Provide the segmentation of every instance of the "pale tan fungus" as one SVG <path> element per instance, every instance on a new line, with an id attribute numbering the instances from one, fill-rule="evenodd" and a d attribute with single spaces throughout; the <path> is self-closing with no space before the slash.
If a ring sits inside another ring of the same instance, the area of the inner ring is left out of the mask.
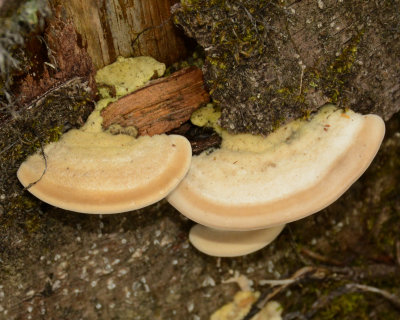
<path id="1" fill-rule="evenodd" d="M 272 228 L 244 231 L 234 231 L 220 230 L 209 228 L 198 224 L 191 228 L 189 235 L 189 239 L 193 246 L 200 251 L 210 256 L 225 257 L 234 257 L 249 254 L 259 250 L 271 243 L 280 233 L 283 229 L 285 225 L 280 225 Z"/>
<path id="2" fill-rule="evenodd" d="M 383 120 L 375 115 L 362 115 L 349 111 L 342 111 L 331 106 L 324 108 L 309 120 L 298 120 L 282 127 L 266 138 L 248 135 L 231 135 L 225 133 L 221 148 L 212 152 L 206 152 L 194 157 L 188 175 L 168 197 L 168 201 L 179 211 L 190 219 L 208 227 L 218 229 L 243 231 L 268 228 L 300 219 L 321 210 L 339 198 L 361 175 L 368 167 L 376 154 L 383 139 L 385 128 Z"/>
<path id="3" fill-rule="evenodd" d="M 189 169 L 191 158 L 191 147 L 189 142 L 185 137 L 174 135 L 159 135 L 151 137 L 145 136 L 137 138 L 123 134 L 113 135 L 102 130 L 100 111 L 109 103 L 116 100 L 110 98 L 100 100 L 84 126 L 78 130 L 71 130 L 62 136 L 58 142 L 52 143 L 44 147 L 45 160 L 40 152 L 29 157 L 20 167 L 17 173 L 19 180 L 25 187 L 30 186 L 27 190 L 43 201 L 64 209 L 78 212 L 102 214 L 123 212 L 138 209 L 156 202 L 164 198 L 178 185 Z M 134 61 L 151 60 L 150 68 L 139 64 L 135 64 L 138 69 L 130 69 L 131 75 L 134 79 L 129 84 L 135 87 L 142 85 L 152 77 L 151 67 L 154 67 L 153 58 L 139 57 Z"/>
<path id="4" fill-rule="evenodd" d="M 44 175 L 38 182 L 27 190 L 43 201 L 58 207 L 76 212 L 102 214 L 125 212 L 141 208 L 156 202 L 167 196 L 178 184 L 185 175 L 190 165 L 191 153 L 190 143 L 184 137 L 172 135 L 170 136 L 162 135 L 150 137 L 145 136 L 135 139 L 127 135 L 113 135 L 101 132 L 95 133 L 73 130 L 63 136 L 59 142 L 47 145 L 44 149 L 47 160 L 47 168 Z M 45 168 L 45 163 L 41 154 L 35 154 L 28 158 L 20 167 L 17 174 L 18 178 L 25 187 L 40 178 Z"/>

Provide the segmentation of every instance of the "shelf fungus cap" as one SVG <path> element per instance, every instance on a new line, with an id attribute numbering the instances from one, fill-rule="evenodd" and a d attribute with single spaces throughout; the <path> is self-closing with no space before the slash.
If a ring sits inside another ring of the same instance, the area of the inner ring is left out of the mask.
<path id="1" fill-rule="evenodd" d="M 349 110 L 345 112 L 331 106 L 324 108 L 310 119 L 294 121 L 280 128 L 266 138 L 241 134 L 224 138 L 220 149 L 193 157 L 190 170 L 185 178 L 168 197 L 168 201 L 179 211 L 190 219 L 212 228 L 230 230 L 247 230 L 267 228 L 297 220 L 322 210 L 341 196 L 362 174 L 368 167 L 376 154 L 384 136 L 385 128 L 383 120 L 375 115 L 360 115 Z"/>
<path id="2" fill-rule="evenodd" d="M 285 225 L 281 225 L 270 228 L 256 230 L 242 231 L 233 231 L 221 230 L 209 228 L 199 224 L 197 224 L 191 228 L 189 235 L 189 240 L 196 249 L 208 255 L 219 257 L 236 257 L 252 253 L 261 249 L 271 243 L 280 233 L 283 229 Z"/>
<path id="3" fill-rule="evenodd" d="M 141 208 L 156 202 L 164 198 L 174 189 L 187 173 L 191 159 L 191 147 L 187 139 L 181 136 L 173 135 L 161 135 L 150 137 L 144 136 L 136 139 L 127 135 L 113 135 L 103 132 L 72 130 L 62 137 L 58 142 L 47 145 L 44 149 L 46 161 L 40 153 L 30 156 L 19 168 L 17 175 L 21 183 L 26 187 L 32 184 L 28 189 L 31 193 L 43 201 L 60 208 L 77 212 L 103 214 L 125 212 Z"/>

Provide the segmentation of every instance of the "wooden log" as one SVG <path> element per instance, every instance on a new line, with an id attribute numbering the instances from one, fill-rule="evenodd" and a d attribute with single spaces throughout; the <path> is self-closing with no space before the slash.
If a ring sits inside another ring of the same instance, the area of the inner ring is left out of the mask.
<path id="1" fill-rule="evenodd" d="M 176 72 L 168 77 L 154 80 L 144 87 L 112 103 L 103 110 L 101 114 L 103 118 L 103 126 L 106 130 L 111 124 L 118 124 L 124 127 L 133 126 L 137 129 L 139 135 L 152 135 L 164 133 L 176 128 L 189 119 L 194 110 L 198 108 L 200 104 L 209 102 L 209 95 L 204 87 L 202 71 L 196 67 L 189 67 Z"/>
<path id="2" fill-rule="evenodd" d="M 48 0 L 53 8 L 62 5 L 67 16 L 72 19 L 75 27 L 80 36 L 81 46 L 85 48 L 92 59 L 94 66 L 98 69 L 115 61 L 118 56 L 128 57 L 133 56 L 148 55 L 169 65 L 184 58 L 188 52 L 185 45 L 185 38 L 172 23 L 170 9 L 178 0 L 110 0 L 106 1 L 98 0 L 71 0 L 67 1 L 59 0 Z"/>

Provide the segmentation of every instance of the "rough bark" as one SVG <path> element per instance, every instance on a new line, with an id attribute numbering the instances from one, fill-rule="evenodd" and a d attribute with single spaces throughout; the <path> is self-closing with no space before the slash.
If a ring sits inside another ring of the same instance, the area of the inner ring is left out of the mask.
<path id="1" fill-rule="evenodd" d="M 247 132 L 267 134 L 278 125 L 316 110 L 328 102 L 364 113 L 375 113 L 387 120 L 400 109 L 400 47 L 399 34 L 400 26 L 400 1 L 338 1 L 334 0 L 270 1 L 229 1 L 193 0 L 174 6 L 175 20 L 186 32 L 205 48 L 206 62 L 203 69 L 206 81 L 211 91 L 211 97 L 222 106 L 221 125 L 232 132 Z"/>
<path id="2" fill-rule="evenodd" d="M 400 240 L 398 230 L 400 222 L 400 165 L 398 157 L 400 146 L 400 119 L 397 113 L 387 124 L 387 136 L 377 158 L 364 176 L 338 201 L 326 209 L 306 219 L 290 224 L 272 245 L 257 253 L 240 258 L 218 259 L 205 256 L 192 248 L 188 242 L 187 233 L 193 223 L 183 218 L 164 201 L 139 211 L 109 216 L 84 215 L 61 210 L 40 202 L 21 189 L 15 177 L 16 170 L 26 155 L 40 148 L 40 144 L 57 138 L 62 131 L 81 123 L 90 107 L 85 99 L 77 100 L 87 88 L 79 78 L 76 83 L 72 80 L 47 93 L 42 102 L 11 116 L 12 121 L 0 127 L 1 142 L 0 243 L 0 319 L 205 319 L 216 309 L 231 300 L 238 287 L 234 284 L 222 283 L 237 271 L 254 281 L 254 288 L 266 293 L 270 292 L 263 279 L 286 279 L 305 266 L 326 267 L 339 277 L 307 279 L 283 291 L 274 298 L 283 304 L 284 315 L 296 312 L 299 317 L 313 309 L 314 303 L 343 287 L 349 281 L 377 287 L 399 296 Z M 314 315 L 312 319 L 399 319 L 399 311 L 384 297 L 370 293 L 344 295 L 326 304 Z M 321 2 L 331 13 L 345 2 L 317 1 L 315 9 L 305 15 L 297 6 L 298 15 L 292 22 L 290 14 L 284 16 L 289 24 L 293 23 L 301 29 L 305 20 L 320 21 L 328 31 L 331 21 L 318 16 L 325 10 L 318 7 Z M 374 89 L 378 80 L 365 74 L 359 74 L 359 86 L 353 89 L 354 99 L 364 101 L 363 95 Z M 388 18 L 395 11 L 390 9 L 373 39 L 384 43 L 393 38 L 393 33 L 386 34 L 390 24 L 396 30 L 396 24 Z M 385 46 L 378 46 L 371 54 L 371 61 L 363 60 L 364 65 L 386 66 L 386 55 L 391 50 Z M 382 95 L 396 100 L 396 89 L 388 96 L 387 83 L 392 82 L 391 73 L 397 70 L 395 63 L 393 69 L 375 70 L 380 78 L 387 71 L 387 82 L 382 81 Z M 330 50 L 318 51 L 318 47 L 310 46 L 310 51 L 302 56 L 302 61 L 311 56 L 317 61 L 325 61 Z M 310 29 L 304 29 L 301 33 L 304 40 L 321 37 L 316 25 Z M 393 112 L 384 99 L 376 104 L 377 111 L 386 116 Z M 334 37 L 326 37 L 324 48 L 339 47 Z M 282 74 L 288 73 L 296 64 L 289 59 L 282 66 Z M 371 22 L 383 13 L 378 9 L 369 13 Z M 297 1 L 292 6 L 311 5 L 311 1 Z M 237 125 L 235 118 L 230 119 L 225 117 L 226 125 Z M 348 12 L 357 16 L 357 5 Z M 398 1 L 386 1 L 385 5 L 397 5 Z M 284 26 L 274 26 L 273 30 L 285 30 Z M 9 104 L 6 110 L 13 111 L 13 106 Z M 253 3 L 271 3 L 257 0 Z M 273 33 L 268 41 L 276 39 Z"/>

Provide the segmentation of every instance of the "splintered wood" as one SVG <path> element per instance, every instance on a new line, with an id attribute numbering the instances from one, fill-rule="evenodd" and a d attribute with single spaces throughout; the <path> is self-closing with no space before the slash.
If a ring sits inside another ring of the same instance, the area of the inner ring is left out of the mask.
<path id="1" fill-rule="evenodd" d="M 189 67 L 176 72 L 170 76 L 151 81 L 148 85 L 108 105 L 101 113 L 103 120 L 103 126 L 106 130 L 111 124 L 118 124 L 123 127 L 134 126 L 138 131 L 139 135 L 152 135 L 164 133 L 176 128 L 189 119 L 194 110 L 198 108 L 200 104 L 209 102 L 209 95 L 204 87 L 202 71 L 196 67 Z"/>

